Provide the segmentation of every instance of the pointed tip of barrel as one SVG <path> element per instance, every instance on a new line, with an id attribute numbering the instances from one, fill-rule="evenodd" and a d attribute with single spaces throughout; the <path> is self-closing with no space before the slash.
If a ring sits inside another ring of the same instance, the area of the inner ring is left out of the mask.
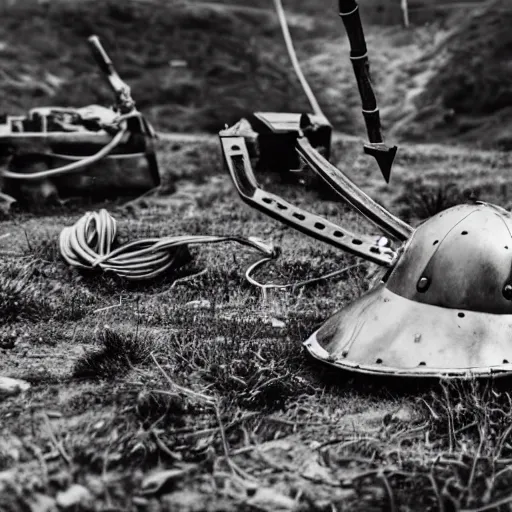
<path id="1" fill-rule="evenodd" d="M 392 168 L 393 164 L 398 148 L 397 146 L 387 147 L 382 145 L 366 144 L 364 148 L 365 153 L 375 158 L 383 176 L 388 185 L 390 181 Z"/>

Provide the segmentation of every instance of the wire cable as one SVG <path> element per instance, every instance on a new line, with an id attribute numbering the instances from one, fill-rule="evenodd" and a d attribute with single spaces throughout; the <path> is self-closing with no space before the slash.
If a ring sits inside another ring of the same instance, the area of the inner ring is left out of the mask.
<path id="1" fill-rule="evenodd" d="M 90 156 L 84 157 L 79 160 L 57 168 L 28 174 L 15 172 L 7 170 L 0 171 L 0 175 L 6 178 L 27 181 L 40 180 L 54 177 L 79 171 L 93 164 L 109 155 L 122 141 L 128 130 L 126 120 L 130 117 L 138 117 L 142 116 L 139 112 L 135 111 L 126 115 L 120 116 L 116 120 L 115 124 L 105 127 L 110 129 L 115 128 L 118 130 L 112 139 L 102 148 L 96 153 Z"/>
<path id="2" fill-rule="evenodd" d="M 308 82 L 303 73 L 298 60 L 291 36 L 286 18 L 286 15 L 281 0 L 274 0 L 274 2 L 286 46 L 292 65 L 307 98 L 315 115 L 321 116 L 326 118 Z"/>
<path id="3" fill-rule="evenodd" d="M 62 230 L 59 237 L 59 247 L 62 257 L 69 265 L 84 269 L 100 269 L 107 272 L 112 272 L 131 281 L 147 280 L 157 277 L 173 267 L 178 267 L 180 252 L 185 246 L 226 242 L 236 242 L 253 248 L 264 254 L 266 258 L 273 258 L 277 254 L 274 247 L 255 238 L 247 238 L 232 236 L 206 236 L 194 235 L 172 236 L 160 238 L 148 238 L 127 243 L 114 249 L 117 233 L 117 222 L 104 208 L 98 212 L 88 212 L 73 225 Z"/>
<path id="4" fill-rule="evenodd" d="M 267 290 L 274 289 L 281 290 L 290 289 L 294 289 L 336 277 L 345 273 L 355 268 L 362 266 L 362 263 L 355 264 L 326 274 L 321 276 L 292 283 L 281 284 L 267 283 L 268 284 L 261 283 L 252 277 L 252 274 L 263 264 L 272 260 L 274 258 L 265 257 L 251 265 L 247 270 L 245 276 L 248 282 L 253 285 L 259 287 L 264 294 Z"/>
<path id="5" fill-rule="evenodd" d="M 59 248 L 62 258 L 71 266 L 87 270 L 99 269 L 106 272 L 111 272 L 130 281 L 140 281 L 152 279 L 161 275 L 170 269 L 176 269 L 181 263 L 181 251 L 189 246 L 196 245 L 229 242 L 236 242 L 255 249 L 263 255 L 261 259 L 251 265 L 244 274 L 249 283 L 261 289 L 264 295 L 268 289 L 293 289 L 338 276 L 362 264 L 357 264 L 314 278 L 288 284 L 260 283 L 251 276 L 262 264 L 278 258 L 280 253 L 279 249 L 254 237 L 185 235 L 156 238 L 148 238 L 130 242 L 114 248 L 117 235 L 117 222 L 104 208 L 97 212 L 87 212 L 73 225 L 62 230 L 59 237 Z"/>

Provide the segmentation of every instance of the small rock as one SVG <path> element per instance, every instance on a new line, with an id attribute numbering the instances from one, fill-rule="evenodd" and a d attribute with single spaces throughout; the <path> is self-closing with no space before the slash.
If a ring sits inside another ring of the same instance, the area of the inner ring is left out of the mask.
<path id="1" fill-rule="evenodd" d="M 276 512 L 287 512 L 293 510 L 296 504 L 293 499 L 271 488 L 258 488 L 255 494 L 247 502 L 248 505 L 262 510 Z"/>
<path id="2" fill-rule="evenodd" d="M 177 59 L 173 59 L 169 61 L 169 66 L 175 68 L 181 68 L 189 66 L 186 60 Z"/>
<path id="3" fill-rule="evenodd" d="M 93 430 L 99 430 L 106 426 L 106 421 L 102 419 L 95 423 L 92 427 Z"/>
<path id="4" fill-rule="evenodd" d="M 30 512 L 56 512 L 57 510 L 56 503 L 54 499 L 46 495 L 40 494 L 34 494 L 29 502 Z"/>
<path id="5" fill-rule="evenodd" d="M 206 309 L 211 308 L 211 302 L 208 300 L 203 299 L 205 300 L 197 300 L 191 301 L 185 304 L 185 308 L 186 307 L 197 309 Z"/>
<path id="6" fill-rule="evenodd" d="M 45 413 L 49 419 L 59 419 L 63 417 L 62 413 L 58 411 L 46 410 Z"/>
<path id="7" fill-rule="evenodd" d="M 270 325 L 275 328 L 285 328 L 286 326 L 285 322 L 277 318 L 273 317 L 269 317 L 265 316 L 262 320 L 264 324 Z"/>
<path id="8" fill-rule="evenodd" d="M 82 485 L 74 484 L 65 491 L 58 493 L 56 499 L 58 506 L 66 510 L 70 510 L 79 506 L 85 509 L 91 509 L 93 505 L 93 497 L 90 491 Z"/>
<path id="9" fill-rule="evenodd" d="M 415 417 L 414 412 L 411 407 L 403 405 L 405 406 L 401 406 L 396 412 L 386 414 L 383 420 L 384 424 L 387 425 L 391 423 L 409 423 L 413 421 Z"/>
<path id="10" fill-rule="evenodd" d="M 146 498 L 138 496 L 134 496 L 132 499 L 132 503 L 137 506 L 142 507 L 147 507 L 150 501 Z"/>
<path id="11" fill-rule="evenodd" d="M 91 475 L 87 475 L 85 478 L 85 483 L 90 491 L 94 496 L 99 497 L 103 495 L 105 491 L 105 486 L 103 481 L 101 478 Z"/>
<path id="12" fill-rule="evenodd" d="M 145 477 L 141 485 L 141 494 L 145 495 L 158 493 L 169 486 L 174 484 L 176 481 L 180 480 L 188 473 L 194 470 L 196 466 L 191 464 L 189 465 L 185 465 L 173 469 L 157 471 Z"/>
<path id="13" fill-rule="evenodd" d="M 10 396 L 14 396 L 30 388 L 30 384 L 28 382 L 17 379 L 14 379 L 6 377 L 0 377 L 0 399 L 6 397 Z"/>
<path id="14" fill-rule="evenodd" d="M 271 321 L 271 323 L 272 327 L 277 328 L 285 328 L 286 326 L 285 322 L 276 318 L 272 318 Z"/>

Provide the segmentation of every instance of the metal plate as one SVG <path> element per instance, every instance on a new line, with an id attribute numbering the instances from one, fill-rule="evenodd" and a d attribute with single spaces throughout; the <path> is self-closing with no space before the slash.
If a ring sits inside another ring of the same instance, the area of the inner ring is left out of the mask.
<path id="1" fill-rule="evenodd" d="M 440 377 L 466 379 L 480 377 L 512 375 L 512 317 L 512 315 L 484 313 L 445 308 L 411 301 L 388 290 L 383 283 L 332 316 L 304 344 L 312 356 L 331 365 L 348 370 L 373 374 L 419 377 Z"/>
<path id="2" fill-rule="evenodd" d="M 511 281 L 512 259 L 512 219 L 509 213 L 498 210 L 491 205 L 479 204 L 477 205 L 458 205 L 438 214 L 418 227 L 402 257 L 397 264 L 388 281 L 388 289 L 401 296 L 417 302 L 450 308 L 500 314 L 512 314 L 512 301 L 506 299 L 502 292 L 505 285 Z M 422 279 L 425 284 L 424 288 L 419 285 Z"/>

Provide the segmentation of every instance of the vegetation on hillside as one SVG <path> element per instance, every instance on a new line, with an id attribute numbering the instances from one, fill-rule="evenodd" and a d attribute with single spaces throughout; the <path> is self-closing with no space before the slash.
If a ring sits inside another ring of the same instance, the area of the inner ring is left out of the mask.
<path id="1" fill-rule="evenodd" d="M 4 0 L 0 4 L 0 113 L 16 114 L 40 105 L 63 105 L 80 106 L 91 103 L 109 103 L 112 99 L 111 92 L 99 73 L 87 47 L 86 38 L 94 33 L 100 37 L 123 78 L 129 83 L 139 107 L 161 131 L 214 132 L 255 110 L 280 111 L 304 111 L 310 108 L 291 67 L 271 0 L 257 6 L 246 0 L 234 4 L 228 0 L 216 2 L 161 2 L 154 0 L 104 1 L 89 0 L 84 2 L 21 0 L 15 2 Z M 428 0 L 410 1 L 412 29 L 402 29 L 399 2 L 388 0 L 360 0 L 361 10 L 369 45 L 371 63 L 386 129 L 398 124 L 397 135 L 418 137 L 423 121 L 424 106 L 441 105 L 443 111 L 466 109 L 483 102 L 495 101 L 494 110 L 507 105 L 506 83 L 489 62 L 506 62 L 506 18 L 497 13 L 487 24 L 477 28 L 491 42 L 482 45 L 470 29 L 474 23 L 467 19 L 445 45 L 451 48 L 457 44 L 462 53 L 454 58 L 455 65 L 432 57 L 440 35 L 452 33 L 457 10 L 447 9 L 453 0 L 444 2 L 442 8 Z M 285 5 L 300 60 L 323 109 L 337 130 L 363 134 L 359 97 L 348 57 L 348 46 L 335 1 L 309 2 L 302 0 L 286 0 Z M 419 129 L 409 128 L 410 113 L 407 99 L 417 77 L 422 78 L 427 70 L 432 79 L 412 110 L 418 113 Z M 476 90 L 484 91 L 485 100 L 471 98 Z M 467 53 L 473 54 L 471 67 L 466 67 Z M 505 42 L 502 51 L 498 48 L 501 38 Z M 495 26 L 503 27 L 501 37 Z M 487 108 L 483 103 L 478 113 Z"/>
<path id="2" fill-rule="evenodd" d="M 112 97 L 109 88 L 101 78 L 87 47 L 86 38 L 92 34 L 99 36 L 122 76 L 130 85 L 139 108 L 144 111 L 159 129 L 169 131 L 214 132 L 255 109 L 284 111 L 308 109 L 307 103 L 292 73 L 281 39 L 280 30 L 273 12 L 220 10 L 207 4 L 108 0 L 104 2 L 68 2 L 60 0 L 46 2 L 27 1 L 4 3 L 0 11 L 2 22 L 0 29 L 0 110 L 6 113 L 19 113 L 28 108 L 47 104 L 78 105 L 110 102 Z M 294 32 L 299 41 L 310 38 L 317 27 L 298 17 L 299 29 Z"/>
<path id="3" fill-rule="evenodd" d="M 441 141 L 445 140 L 471 142 L 482 146 L 512 149 L 512 35 L 510 28 L 512 21 L 512 7 L 507 0 L 495 0 L 485 3 L 481 8 L 472 9 L 467 16 L 459 17 L 448 36 L 433 51 L 426 54 L 413 65 L 422 77 L 419 93 L 415 98 L 413 115 L 401 127 L 400 132 L 403 136 L 418 140 Z"/>

